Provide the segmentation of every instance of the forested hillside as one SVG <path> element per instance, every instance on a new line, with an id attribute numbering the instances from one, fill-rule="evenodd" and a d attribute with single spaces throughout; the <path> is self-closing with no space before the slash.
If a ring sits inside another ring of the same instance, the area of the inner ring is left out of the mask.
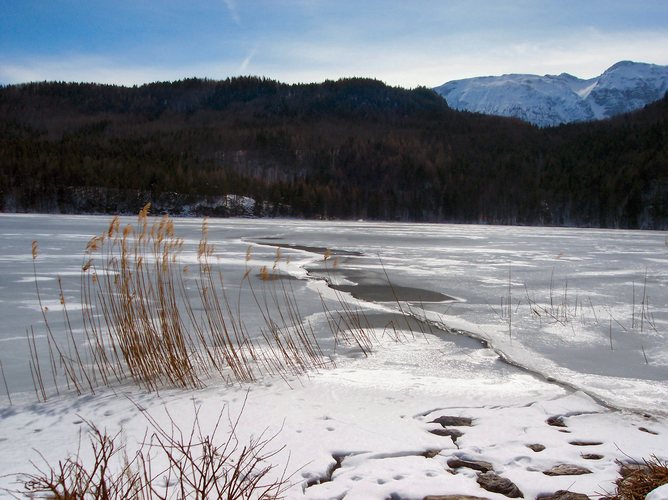
<path id="1" fill-rule="evenodd" d="M 668 97 L 636 113 L 604 121 L 541 130 L 516 120 L 452 111 L 443 99 L 431 90 L 391 88 L 375 80 L 351 79 L 307 85 L 287 85 L 260 78 L 237 78 L 221 81 L 195 79 L 130 88 L 90 84 L 40 83 L 0 87 L 0 207 L 3 211 L 84 212 L 135 212 L 148 200 L 161 212 L 223 215 L 240 214 L 404 220 L 668 228 Z M 256 200 L 249 205 L 241 196 Z"/>

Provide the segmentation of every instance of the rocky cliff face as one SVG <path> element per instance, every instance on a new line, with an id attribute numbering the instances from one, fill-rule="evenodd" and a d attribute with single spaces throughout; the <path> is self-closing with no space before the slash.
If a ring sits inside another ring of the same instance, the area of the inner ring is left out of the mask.
<path id="1" fill-rule="evenodd" d="M 553 126 L 565 123 L 603 119 L 638 109 L 663 97 L 668 90 L 668 66 L 623 61 L 615 64 L 598 77 L 586 80 L 567 74 L 542 76 L 517 74 L 474 78 L 449 82 L 433 90 L 444 97 L 450 106 L 456 109 L 495 115 L 513 117 L 541 126 Z"/>

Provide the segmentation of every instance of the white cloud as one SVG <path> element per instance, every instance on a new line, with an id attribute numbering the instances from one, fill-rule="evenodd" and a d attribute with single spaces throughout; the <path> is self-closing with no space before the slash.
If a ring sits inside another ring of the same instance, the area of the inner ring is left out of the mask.
<path id="1" fill-rule="evenodd" d="M 590 30 L 585 33 L 541 40 L 509 40 L 504 44 L 497 39 L 472 38 L 465 35 L 436 37 L 432 39 L 403 40 L 399 43 L 387 41 L 362 44 L 349 41 L 339 41 L 326 38 L 308 43 L 300 41 L 287 41 L 264 47 L 262 60 L 254 60 L 253 69 L 260 73 L 287 82 L 319 81 L 347 76 L 370 76 L 394 85 L 409 87 L 420 85 L 433 87 L 450 80 L 479 76 L 512 73 L 556 74 L 566 72 L 585 78 L 596 76 L 616 62 L 626 60 L 668 65 L 668 54 L 663 48 L 668 46 L 668 32 L 640 32 L 606 33 Z"/>
<path id="2" fill-rule="evenodd" d="M 286 82 L 316 82 L 350 76 L 373 77 L 390 84 L 411 87 L 422 85 L 433 87 L 450 80 L 486 75 L 513 73 L 555 74 L 566 72 L 585 78 L 597 75 L 616 62 L 624 59 L 668 65 L 668 54 L 663 48 L 668 46 L 668 32 L 643 32 L 601 33 L 594 29 L 583 33 L 538 41 L 508 40 L 504 45 L 497 39 L 442 35 L 438 37 L 395 41 L 380 40 L 372 43 L 360 43 L 348 38 L 334 38 L 334 34 L 326 33 L 321 37 L 258 40 L 241 61 L 238 50 L 225 57 L 216 56 L 180 64 L 127 64 L 115 58 L 77 54 L 15 60 L 0 56 L 0 83 L 15 83 L 46 80 L 81 81 L 130 85 L 158 81 L 166 81 L 195 76 L 220 79 L 239 74 L 265 76 Z M 221 49 L 216 54 L 227 53 Z"/>
<path id="3" fill-rule="evenodd" d="M 230 15 L 233 20 L 237 25 L 241 25 L 241 20 L 237 6 L 236 1 L 234 0 L 224 0 L 224 2 Z"/>
<path id="4" fill-rule="evenodd" d="M 126 85 L 130 86 L 157 81 L 171 81 L 191 77 L 225 78 L 232 74 L 236 74 L 236 66 L 230 63 L 223 62 L 199 63 L 178 66 L 138 65 L 123 65 L 109 58 L 81 55 L 70 55 L 50 58 L 34 58 L 17 62 L 13 62 L 0 59 L 0 82 L 7 83 L 20 83 L 40 81 L 92 82 L 98 83 Z"/>
<path id="5" fill-rule="evenodd" d="M 257 51 L 257 48 L 255 48 L 251 50 L 247 56 L 242 62 L 239 68 L 238 73 L 241 74 L 246 74 L 248 68 L 251 62 Z"/>

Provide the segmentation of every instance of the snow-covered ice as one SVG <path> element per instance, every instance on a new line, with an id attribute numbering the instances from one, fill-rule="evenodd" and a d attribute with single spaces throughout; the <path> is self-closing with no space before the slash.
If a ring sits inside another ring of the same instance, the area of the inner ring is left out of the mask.
<path id="1" fill-rule="evenodd" d="M 12 396 L 12 406 L 4 396 L 0 420 L 0 487 L 16 488 L 16 472 L 31 472 L 30 460 L 40 463 L 39 451 L 51 464 L 76 451 L 87 420 L 113 434 L 120 431 L 130 451 L 143 440 L 149 423 L 138 405 L 162 424 L 176 414 L 186 430 L 198 407 L 203 428 L 214 425 L 221 411 L 242 416 L 237 431 L 242 441 L 267 429 L 277 450 L 285 446 L 272 460 L 292 474 L 288 498 L 422 498 L 427 495 L 464 494 L 493 498 L 506 497 L 480 489 L 475 469 L 448 466 L 454 458 L 489 462 L 496 473 L 514 482 L 527 498 L 566 489 L 595 496 L 612 490 L 619 471 L 616 462 L 652 456 L 668 459 L 668 348 L 667 233 L 511 227 L 259 220 L 209 220 L 209 239 L 216 249 L 212 262 L 224 271 L 226 286 L 244 296 L 238 285 L 244 272 L 247 246 L 253 245 L 251 266 L 273 265 L 277 244 L 281 244 L 281 270 L 295 277 L 289 282 L 304 318 L 320 336 L 336 366 L 299 378 L 267 378 L 256 384 L 231 386 L 213 378 L 200 390 L 165 389 L 154 395 L 129 385 L 100 390 L 94 395 L 63 394 L 36 404 L 29 372 L 25 330 L 33 324 L 38 338 L 43 332 L 42 316 L 34 292 L 38 284 L 52 325 L 59 324 L 58 275 L 73 316 L 77 313 L 83 247 L 90 236 L 106 230 L 109 217 L 0 215 L 0 358 Z M 339 296 L 366 314 L 379 342 L 368 358 L 353 349 L 328 344 L 320 296 L 337 308 Z M 365 292 L 387 284 L 388 276 L 400 296 L 403 290 L 438 292 L 451 299 L 440 301 L 365 300 Z M 399 311 L 424 321 L 424 333 L 414 331 L 396 343 L 383 325 Z M 186 240 L 183 262 L 194 262 L 201 220 L 176 220 L 176 232 Z M 573 476 L 549 476 L 543 473 L 562 462 L 587 468 L 591 473 Z M 432 422 L 442 416 L 470 417 L 471 426 L 445 426 Z M 361 287 L 356 298 L 330 289 L 327 284 Z M 30 252 L 32 239 L 40 243 L 35 282 Z M 246 309 L 248 330 L 255 328 L 252 307 Z M 429 431 L 461 431 L 456 439 Z M 560 417 L 565 428 L 548 424 L 550 417 Z M 329 263 L 323 263 L 323 248 L 333 250 Z M 546 448 L 539 452 L 527 447 L 536 443 Z"/>

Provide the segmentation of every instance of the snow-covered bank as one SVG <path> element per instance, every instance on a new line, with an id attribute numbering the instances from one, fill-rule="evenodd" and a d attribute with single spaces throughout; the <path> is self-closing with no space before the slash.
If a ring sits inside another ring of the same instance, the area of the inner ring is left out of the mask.
<path id="1" fill-rule="evenodd" d="M 466 494 L 492 498 L 505 498 L 479 488 L 475 469 L 450 467 L 447 462 L 457 459 L 489 462 L 497 474 L 514 482 L 527 499 L 565 489 L 590 495 L 611 491 L 619 469 L 614 460 L 640 459 L 651 454 L 665 455 L 667 422 L 604 409 L 585 396 L 542 381 L 503 363 L 490 350 L 427 337 L 404 344 L 388 343 L 369 358 L 339 359 L 339 367 L 296 381 L 266 380 L 263 384 L 247 387 L 212 386 L 199 392 L 165 391 L 158 396 L 131 389 L 78 398 L 65 397 L 43 404 L 17 405 L 2 412 L 1 472 L 30 472 L 29 460 L 40 462 L 36 449 L 52 464 L 77 450 L 85 419 L 114 435 L 119 430 L 131 451 L 144 439 L 149 424 L 134 402 L 167 427 L 167 411 L 187 430 L 196 406 L 200 411 L 201 426 L 209 433 L 222 410 L 236 416 L 247 399 L 238 431 L 241 441 L 267 430 L 268 434 L 279 433 L 271 445 L 287 447 L 274 459 L 280 471 L 285 463 L 294 474 L 287 498 L 329 499 L 334 498 L 417 498 L 438 494 Z M 448 426 L 463 433 L 456 440 L 430 432 L 445 429 L 433 421 L 444 415 L 472 418 L 472 426 Z M 549 476 L 543 473 L 562 463 L 584 467 L 592 472 L 575 476 Z M 565 427 L 553 427 L 546 422 L 552 416 L 563 416 Z M 342 464 L 326 482 L 336 456 Z M 12 487 L 13 474 L 1 478 L 3 487 Z M 533 451 L 528 445 L 544 445 L 544 451 Z"/>

